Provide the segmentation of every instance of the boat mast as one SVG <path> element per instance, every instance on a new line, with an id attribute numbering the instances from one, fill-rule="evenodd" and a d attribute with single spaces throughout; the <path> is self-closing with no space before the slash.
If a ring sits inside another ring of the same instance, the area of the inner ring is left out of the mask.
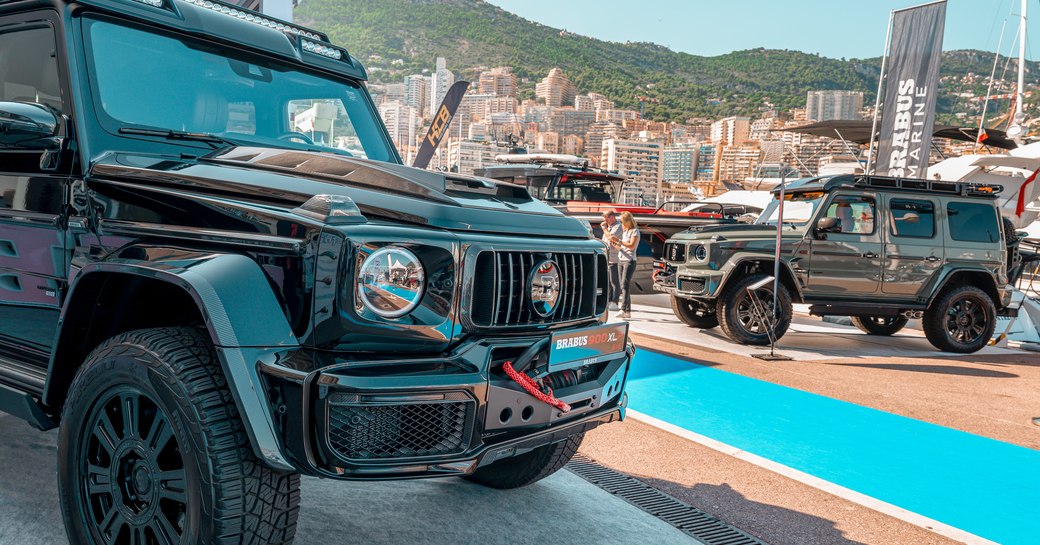
<path id="1" fill-rule="evenodd" d="M 1012 123 L 1007 132 L 1017 143 L 1021 144 L 1022 137 L 1025 135 L 1025 129 L 1023 125 L 1025 122 L 1024 106 L 1025 66 L 1026 44 L 1025 46 L 1026 34 L 1027 8 L 1028 0 L 1021 0 L 1018 72 L 1018 78 L 1016 94 L 1015 109 Z"/>

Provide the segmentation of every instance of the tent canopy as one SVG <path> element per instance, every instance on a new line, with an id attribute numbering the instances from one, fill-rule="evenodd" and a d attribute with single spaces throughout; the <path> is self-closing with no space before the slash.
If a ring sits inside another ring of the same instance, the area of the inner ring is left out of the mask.
<path id="1" fill-rule="evenodd" d="M 780 129 L 781 132 L 795 132 L 817 136 L 836 138 L 859 144 L 868 144 L 871 139 L 870 135 L 872 122 L 867 120 L 829 120 L 792 128 Z M 974 142 L 977 138 L 978 127 L 959 127 L 944 125 L 935 125 L 933 132 L 934 137 Z M 983 145 L 995 147 L 1006 150 L 1015 149 L 1018 145 L 1008 137 L 1005 132 L 997 129 L 986 129 L 987 138 L 983 141 Z"/>

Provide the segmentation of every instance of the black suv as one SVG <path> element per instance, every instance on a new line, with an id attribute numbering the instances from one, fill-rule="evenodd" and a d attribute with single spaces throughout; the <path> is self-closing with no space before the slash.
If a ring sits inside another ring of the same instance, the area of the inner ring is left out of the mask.
<path id="1" fill-rule="evenodd" d="M 73 543 L 289 543 L 293 540 L 299 505 L 299 475 L 360 480 L 458 476 L 495 488 L 519 487 L 551 474 L 570 459 L 587 429 L 623 418 L 626 375 L 632 353 L 625 326 L 605 324 L 605 255 L 583 224 L 532 198 L 521 186 L 403 167 L 366 89 L 363 66 L 322 34 L 211 0 L 14 0 L 0 4 L 0 409 L 43 429 L 59 427 L 58 480 L 68 536 Z"/>

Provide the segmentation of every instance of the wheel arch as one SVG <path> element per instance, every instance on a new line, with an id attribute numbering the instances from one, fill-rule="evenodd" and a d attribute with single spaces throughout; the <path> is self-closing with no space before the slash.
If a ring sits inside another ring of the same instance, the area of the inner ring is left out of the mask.
<path id="1" fill-rule="evenodd" d="M 105 339 L 130 330 L 151 327 L 197 325 L 203 328 L 212 342 L 257 456 L 279 469 L 292 469 L 280 446 L 257 368 L 257 360 L 265 355 L 299 349 L 299 342 L 269 281 L 258 264 L 246 255 L 202 253 L 187 257 L 180 251 L 176 262 L 142 261 L 95 262 L 83 267 L 75 276 L 61 313 L 58 330 L 41 401 L 51 414 L 60 414 L 74 376 L 88 354 Z"/>
<path id="2" fill-rule="evenodd" d="M 730 285 L 739 279 L 748 275 L 760 273 L 770 275 L 774 274 L 774 261 L 759 257 L 745 257 L 735 263 L 716 292 L 716 297 L 720 297 Z M 780 272 L 780 281 L 789 292 L 793 301 L 802 302 L 802 292 L 794 274 L 788 263 L 781 261 Z"/>
<path id="3" fill-rule="evenodd" d="M 978 287 L 984 291 L 991 299 L 998 310 L 1002 307 L 1001 300 L 994 276 L 990 271 L 983 269 L 963 269 L 949 271 L 939 282 L 937 289 L 933 289 L 927 307 L 931 307 L 941 294 L 950 289 L 966 285 Z"/>

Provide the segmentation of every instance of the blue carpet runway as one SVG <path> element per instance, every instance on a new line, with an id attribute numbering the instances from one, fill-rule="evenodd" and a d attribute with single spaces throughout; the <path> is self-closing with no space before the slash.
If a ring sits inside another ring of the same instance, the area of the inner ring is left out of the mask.
<path id="1" fill-rule="evenodd" d="M 637 352 L 628 388 L 632 409 L 696 433 L 1004 545 L 1040 545 L 1040 452 L 944 427 L 703 366 L 643 349 Z"/>

